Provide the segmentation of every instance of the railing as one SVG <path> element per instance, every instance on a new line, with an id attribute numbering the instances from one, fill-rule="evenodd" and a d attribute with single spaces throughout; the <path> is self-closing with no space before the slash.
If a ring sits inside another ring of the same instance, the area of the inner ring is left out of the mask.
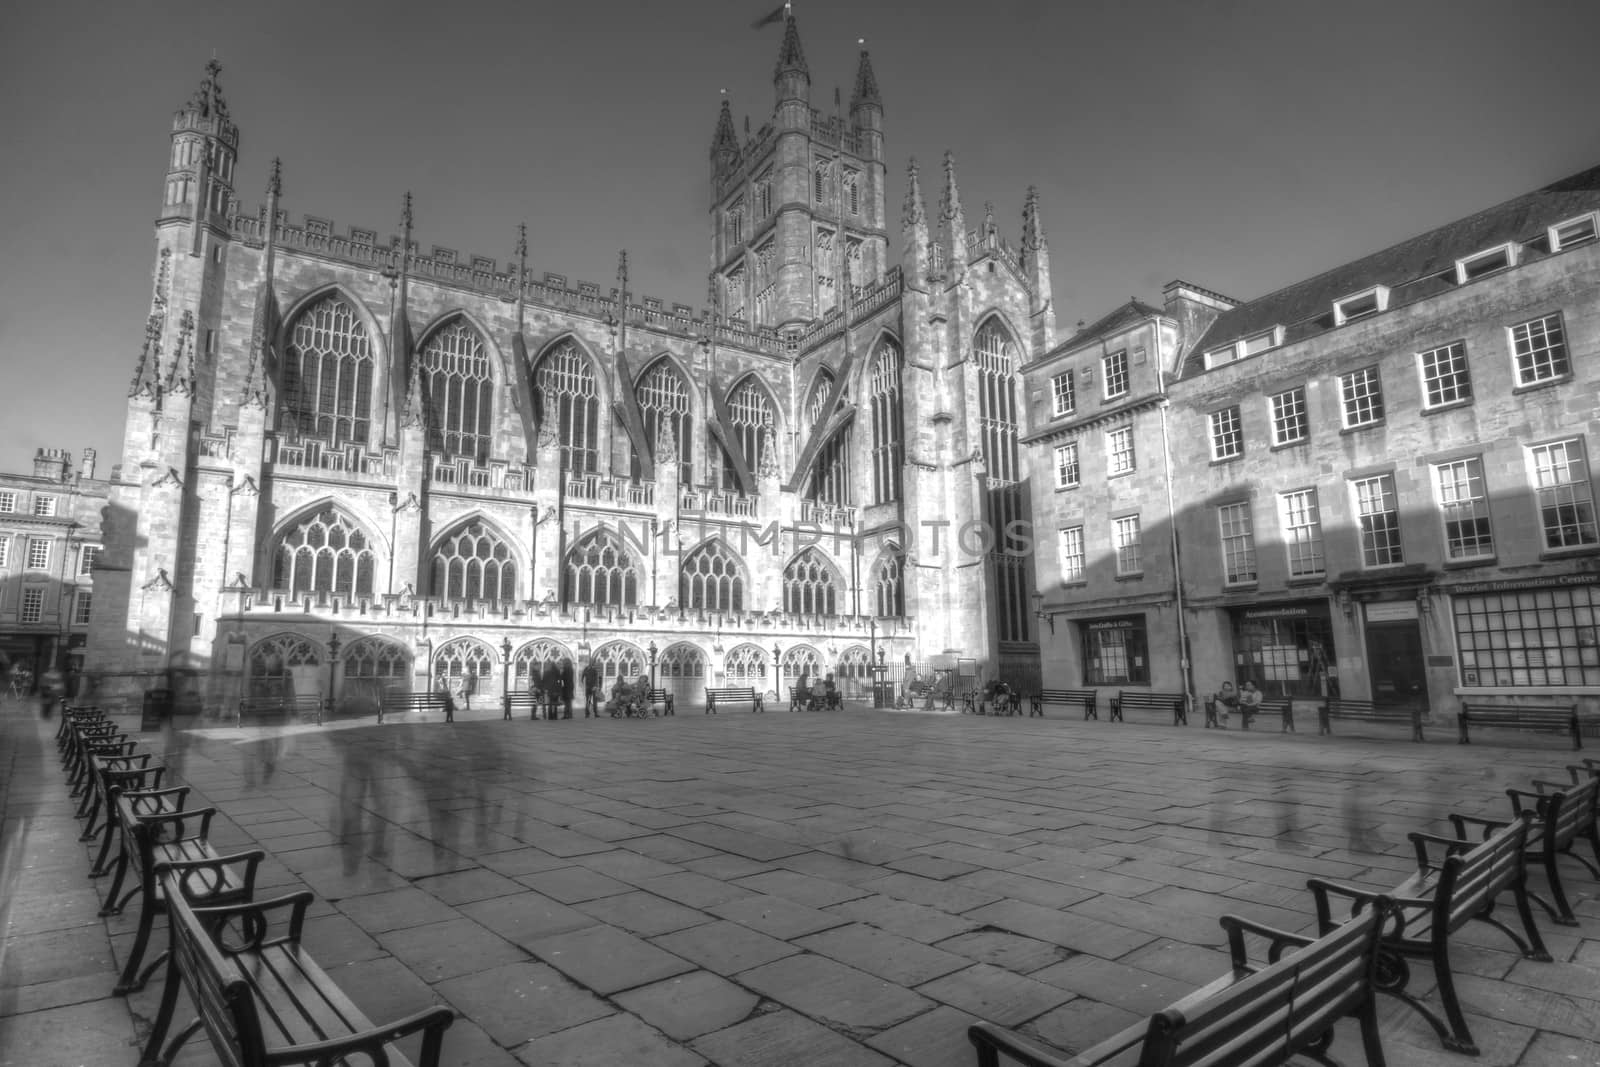
<path id="1" fill-rule="evenodd" d="M 655 487 L 653 482 L 636 483 L 619 479 L 612 479 L 594 474 L 582 475 L 569 475 L 564 482 L 564 497 L 573 500 L 584 500 L 639 509 L 654 507 Z"/>
<path id="2" fill-rule="evenodd" d="M 680 511 L 700 513 L 741 517 L 754 517 L 756 513 L 757 497 L 725 491 L 696 490 L 685 488 L 680 491 Z"/>
<path id="3" fill-rule="evenodd" d="M 267 460 L 280 467 L 376 477 L 391 477 L 393 473 L 392 457 L 386 454 L 371 454 L 359 445 L 331 446 L 317 439 L 301 439 L 291 443 L 268 436 Z"/>
<path id="4" fill-rule="evenodd" d="M 852 506 L 838 505 L 806 500 L 801 500 L 800 505 L 800 521 L 821 524 L 854 527 L 856 520 L 856 508 Z"/>

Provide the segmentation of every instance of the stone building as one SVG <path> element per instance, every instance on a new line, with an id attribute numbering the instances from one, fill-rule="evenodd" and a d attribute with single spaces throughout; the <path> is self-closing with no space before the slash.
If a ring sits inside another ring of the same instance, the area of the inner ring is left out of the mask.
<path id="1" fill-rule="evenodd" d="M 0 473 L 0 668 L 24 667 L 36 678 L 50 666 L 71 674 L 80 670 L 94 602 L 95 570 L 101 551 L 101 513 L 107 503 L 108 481 L 95 478 L 96 450 L 85 448 L 79 470 L 72 471 L 72 456 L 63 449 L 40 448 L 35 455 L 32 474 Z M 9 686 L 9 679 L 0 671 L 0 686 Z"/>
<path id="2" fill-rule="evenodd" d="M 1047 683 L 1141 685 L 1206 694 L 1225 680 L 1255 679 L 1269 693 L 1311 699 L 1330 693 L 1451 713 L 1474 696 L 1593 705 L 1600 693 L 1600 540 L 1588 454 L 1597 432 L 1600 336 L 1600 168 L 1595 168 L 1243 304 L 1174 282 L 1160 316 L 1135 307 L 1054 349 L 1028 369 L 1030 395 L 1095 362 L 1166 330 L 1180 337 L 1163 348 L 1166 382 L 1131 383 L 1130 400 L 1142 387 L 1172 443 L 1170 468 L 1133 494 L 1160 515 L 1162 549 L 1180 560 L 1181 585 L 1166 571 L 1123 574 L 1115 527 L 1133 498 L 1115 485 L 1116 463 L 1096 455 L 1098 418 L 1130 418 L 1138 428 L 1137 448 L 1154 447 L 1152 416 L 1081 410 L 1086 388 L 1078 378 L 1079 412 L 1063 411 L 1033 435 L 1030 461 L 1041 473 L 1075 437 L 1083 449 L 1069 479 L 1040 509 L 1041 538 L 1052 528 L 1064 541 L 1058 562 L 1041 565 L 1045 610 L 1058 621 L 1044 641 Z M 1149 598 L 1151 669 L 1096 676 L 1092 658 L 1105 642 L 1093 631 L 1112 589 L 1131 599 Z M 1151 556 L 1152 523 L 1144 524 L 1145 557 Z"/>
<path id="3" fill-rule="evenodd" d="M 123 464 L 110 486 L 103 579 L 89 650 L 106 701 L 132 696 L 154 672 L 175 671 L 187 698 L 222 708 L 241 694 L 312 690 L 360 706 L 380 688 L 451 686 L 483 698 L 527 685 L 550 660 L 594 661 L 608 680 L 651 672 L 693 704 L 707 684 L 779 689 L 780 678 L 836 672 L 847 690 L 864 685 L 874 659 L 891 669 L 967 659 L 976 672 L 1037 678 L 1031 562 L 1017 539 L 987 533 L 1024 530 L 1032 507 L 1019 458 L 1021 366 L 1054 345 L 1048 257 L 1035 196 L 1026 198 L 1019 248 L 1000 238 L 991 210 L 970 228 L 948 155 L 931 214 L 912 163 L 897 267 L 889 260 L 883 99 L 865 51 L 847 111 L 817 110 L 795 20 L 789 16 L 777 62 L 771 121 L 741 137 L 724 102 L 711 139 L 709 305 L 701 310 L 634 294 L 623 258 L 614 288 L 531 271 L 524 238 L 510 264 L 414 241 L 409 193 L 397 237 L 312 216 L 291 221 L 274 161 L 264 208 L 247 212 L 235 192 L 241 136 L 224 100 L 215 63 L 175 120 L 158 222 L 151 308 L 129 398 Z"/>

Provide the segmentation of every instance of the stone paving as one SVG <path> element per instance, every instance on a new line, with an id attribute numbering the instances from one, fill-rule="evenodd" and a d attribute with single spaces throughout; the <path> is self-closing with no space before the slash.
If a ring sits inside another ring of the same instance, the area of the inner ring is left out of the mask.
<path id="1" fill-rule="evenodd" d="M 977 1018 L 1019 1028 L 1065 1050 L 1081 1049 L 1224 971 L 1218 916 L 1231 912 L 1297 931 L 1311 926 L 1310 874 L 1388 888 L 1413 865 L 1407 830 L 1447 831 L 1447 810 L 1502 814 L 1505 787 L 1560 776 L 1574 755 L 1557 738 L 1491 734 L 1464 748 L 1440 731 L 1420 746 L 1376 726 L 1367 738 L 1040 719 L 875 712 L 852 706 L 842 714 L 734 713 L 628 720 L 406 722 L 245 731 L 205 721 L 142 736 L 219 816 L 212 837 L 223 848 L 262 847 L 266 894 L 309 888 L 318 896 L 305 940 L 314 955 L 375 1021 L 444 1002 L 460 1013 L 444 1042 L 450 1065 L 808 1067 L 973 1065 L 964 1028 Z M 50 735 L 31 704 L 0 705 L 0 918 L 0 1065 L 134 1065 L 161 983 L 123 999 L 109 993 L 135 917 L 96 918 L 106 880 L 92 881 Z M 1557 963 L 1524 962 L 1491 930 L 1467 930 L 1455 958 L 1461 994 L 1486 1065 L 1600 1064 L 1600 911 L 1594 882 L 1573 867 L 1580 927 L 1540 926 Z M 1416 1016 L 1385 997 L 1380 1003 L 1390 1064 L 1461 1064 Z M 202 1037 L 178 1058 L 182 1065 L 216 1062 Z M 1343 1027 L 1334 1050 L 1360 1056 L 1352 1030 Z"/>

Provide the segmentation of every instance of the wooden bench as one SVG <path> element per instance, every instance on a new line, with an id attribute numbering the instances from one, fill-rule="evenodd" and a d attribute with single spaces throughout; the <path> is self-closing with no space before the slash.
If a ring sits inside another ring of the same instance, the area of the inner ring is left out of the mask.
<path id="1" fill-rule="evenodd" d="M 1238 708 L 1243 729 L 1248 730 L 1256 718 L 1262 716 L 1270 717 L 1276 715 L 1281 723 L 1281 732 L 1295 732 L 1292 714 L 1292 704 L 1289 698 L 1263 698 L 1253 708 L 1241 702 Z"/>
<path id="2" fill-rule="evenodd" d="M 1053 705 L 1065 707 L 1076 704 L 1083 706 L 1083 720 L 1098 719 L 1097 707 L 1098 691 L 1093 689 L 1041 689 L 1030 697 L 1031 715 L 1044 716 L 1044 706 Z"/>
<path id="3" fill-rule="evenodd" d="M 183 863 L 185 886 L 192 896 L 214 903 L 236 902 L 251 899 L 258 865 L 267 857 L 263 851 L 255 850 L 224 856 L 212 847 L 207 836 L 216 808 L 185 809 L 189 788 L 179 787 L 162 790 L 118 793 L 114 803 L 122 847 L 101 916 L 119 915 L 134 896 L 140 896 L 140 914 L 136 934 L 114 993 L 122 994 L 142 989 L 162 957 L 140 970 L 156 915 L 168 913 L 170 903 L 159 879 L 162 867 Z M 119 895 L 131 869 L 134 882 L 126 894 Z"/>
<path id="4" fill-rule="evenodd" d="M 1159 1012 L 1068 1059 L 989 1023 L 977 1023 L 967 1033 L 977 1050 L 979 1067 L 998 1067 L 1000 1053 L 1029 1067 L 1087 1067 L 1114 1062 L 1151 1067 L 1205 1062 L 1220 1065 L 1281 1065 L 1304 1050 L 1323 1062 L 1337 1021 L 1349 1015 L 1358 1019 L 1368 1067 L 1385 1063 L 1375 1003 L 1379 938 L 1390 907 L 1383 900 L 1319 938 L 1290 934 L 1226 915 L 1219 920 L 1227 934 L 1231 959 L 1230 972 Z M 1247 953 L 1246 932 L 1267 940 L 1264 962 L 1253 962 Z"/>
<path id="5" fill-rule="evenodd" d="M 1109 721 L 1125 721 L 1124 710 L 1129 709 L 1171 711 L 1173 715 L 1173 725 L 1187 725 L 1186 696 L 1180 693 L 1161 693 L 1142 690 L 1123 690 L 1111 698 Z"/>
<path id="6" fill-rule="evenodd" d="M 675 716 L 675 707 L 674 696 L 666 688 L 651 688 L 646 695 L 646 705 L 651 712 L 663 716 Z M 656 712 L 658 705 L 662 710 Z"/>
<path id="7" fill-rule="evenodd" d="M 1506 790 L 1516 818 L 1526 810 L 1534 815 L 1526 851 L 1526 860 L 1539 862 L 1544 870 L 1552 899 L 1549 903 L 1531 889 L 1529 894 L 1558 924 L 1572 926 L 1580 925 L 1565 894 L 1558 864 L 1559 857 L 1566 855 L 1582 864 L 1594 878 L 1600 879 L 1600 829 L 1596 822 L 1600 812 L 1600 777 L 1583 773 L 1581 768 L 1571 766 L 1572 783 L 1535 780 L 1536 792 L 1514 789 Z M 1492 830 L 1504 826 L 1502 822 L 1452 814 L 1459 836 L 1465 836 L 1464 824 L 1474 823 Z M 1573 852 L 1572 847 L 1580 837 L 1587 840 L 1595 856 L 1595 862 Z"/>
<path id="8" fill-rule="evenodd" d="M 1319 709 L 1319 735 L 1331 735 L 1332 719 L 1402 724 L 1409 725 L 1412 731 L 1412 741 L 1424 741 L 1423 731 L 1422 708 L 1418 705 L 1378 705 L 1370 700 L 1336 697 L 1327 697 Z"/>
<path id="9" fill-rule="evenodd" d="M 1526 959 L 1550 962 L 1551 958 L 1535 926 L 1526 885 L 1524 858 L 1533 817 L 1527 812 L 1476 844 L 1465 839 L 1460 821 L 1456 838 L 1414 832 L 1409 835 L 1417 854 L 1418 872 L 1384 895 L 1317 878 L 1307 882 L 1314 895 L 1320 931 L 1331 931 L 1339 920 L 1333 916 L 1332 897 L 1348 898 L 1358 910 L 1388 895 L 1395 905 L 1395 916 L 1382 936 L 1379 990 L 1395 996 L 1429 1022 L 1449 1050 L 1470 1055 L 1479 1054 L 1459 1004 L 1449 957 L 1450 936 L 1471 920 L 1482 920 L 1506 933 Z M 1431 960 L 1445 1020 L 1405 990 L 1411 974 L 1405 958 Z M 1492 914 L 1497 897 L 1507 891 L 1511 892 L 1527 941 Z M 1443 846 L 1443 862 L 1433 863 L 1428 846 Z"/>
<path id="10" fill-rule="evenodd" d="M 455 706 L 453 698 L 448 693 L 431 691 L 412 693 L 384 692 L 379 704 L 377 723 L 382 724 L 387 715 L 426 712 L 443 710 L 446 723 L 453 723 Z"/>
<path id="11" fill-rule="evenodd" d="M 247 697 L 240 700 L 236 716 L 236 725 L 241 725 L 245 717 L 273 719 L 284 721 L 311 718 L 320 726 L 323 722 L 324 700 L 318 695 L 280 695 Z"/>
<path id="12" fill-rule="evenodd" d="M 59 721 L 56 736 L 58 751 L 64 758 L 75 725 L 106 721 L 106 715 L 103 709 L 97 705 L 65 705 Z"/>
<path id="13" fill-rule="evenodd" d="M 141 1067 L 169 1064 L 191 1036 L 203 1028 L 222 1062 L 239 1065 L 365 1063 L 411 1067 L 394 1043 L 413 1034 L 422 1033 L 420 1067 L 438 1067 L 444 1033 L 456 1018 L 453 1009 L 438 1005 L 382 1025 L 374 1025 L 302 948 L 305 912 L 315 898 L 307 891 L 269 901 L 198 907 L 191 904 L 174 878 L 169 880 L 172 945 L 166 986 L 141 1058 Z M 181 987 L 187 990 L 200 1016 L 165 1045 Z"/>
<path id="14" fill-rule="evenodd" d="M 546 718 L 552 720 L 559 718 L 560 698 L 545 699 L 541 690 L 524 690 L 507 693 L 503 695 L 504 719 L 511 720 L 515 710 L 528 709 L 530 719 L 538 719 L 540 710 L 544 708 Z"/>
<path id="15" fill-rule="evenodd" d="M 1570 736 L 1575 750 L 1582 748 L 1582 735 L 1580 719 L 1575 705 L 1545 707 L 1467 702 L 1462 705 L 1458 718 L 1459 744 L 1469 744 L 1471 739 L 1469 731 L 1472 726 L 1503 726 L 1519 729 L 1562 732 Z"/>
<path id="16" fill-rule="evenodd" d="M 705 714 L 717 714 L 719 701 L 749 701 L 752 705 L 752 712 L 765 712 L 761 695 L 752 687 L 707 687 L 705 690 L 706 702 Z"/>

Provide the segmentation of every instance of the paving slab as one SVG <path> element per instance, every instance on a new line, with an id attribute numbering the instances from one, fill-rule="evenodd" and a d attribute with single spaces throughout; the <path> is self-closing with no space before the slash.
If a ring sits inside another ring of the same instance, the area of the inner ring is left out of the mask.
<path id="1" fill-rule="evenodd" d="M 619 994 L 615 998 L 618 1004 L 673 1038 L 685 1041 L 732 1025 L 748 1017 L 760 1002 L 760 998 L 741 987 L 707 971 L 695 971 Z"/>
<path id="2" fill-rule="evenodd" d="M 535 940 L 527 946 L 535 955 L 591 990 L 606 995 L 695 969 L 693 964 L 626 932 L 603 924 Z"/>

